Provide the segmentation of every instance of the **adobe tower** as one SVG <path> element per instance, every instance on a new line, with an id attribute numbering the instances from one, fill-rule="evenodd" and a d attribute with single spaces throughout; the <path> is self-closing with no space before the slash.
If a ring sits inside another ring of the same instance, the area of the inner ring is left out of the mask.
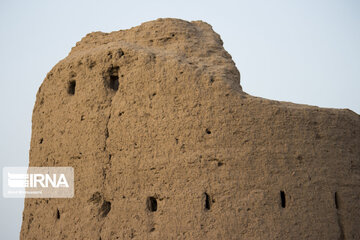
<path id="1" fill-rule="evenodd" d="M 73 166 L 75 176 L 75 197 L 67 199 L 26 199 L 20 238 L 24 240 L 41 239 L 225 239 L 360 239 L 360 116 L 349 110 L 328 109 L 271 100 L 250 96 L 241 90 L 239 73 L 230 55 L 224 50 L 222 41 L 209 24 L 199 21 L 189 22 L 176 19 L 158 19 L 130 29 L 108 33 L 96 32 L 86 35 L 48 74 L 38 92 L 33 113 L 30 166 Z"/>

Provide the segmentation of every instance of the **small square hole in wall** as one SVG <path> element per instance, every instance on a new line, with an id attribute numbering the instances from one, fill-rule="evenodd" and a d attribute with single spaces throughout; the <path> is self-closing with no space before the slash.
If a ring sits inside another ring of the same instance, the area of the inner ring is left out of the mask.
<path id="1" fill-rule="evenodd" d="M 109 68 L 108 72 L 109 80 L 108 85 L 109 83 L 109 88 L 115 91 L 117 91 L 119 87 L 119 67 L 117 66 L 115 67 L 113 66 Z"/>
<path id="2" fill-rule="evenodd" d="M 68 89 L 67 91 L 69 95 L 73 95 L 75 94 L 76 82 L 77 81 L 73 80 L 69 82 L 68 85 Z"/>
<path id="3" fill-rule="evenodd" d="M 334 194 L 334 196 L 335 208 L 338 209 L 339 207 L 338 195 L 336 191 Z"/>
<path id="4" fill-rule="evenodd" d="M 209 197 L 208 193 L 205 192 L 204 195 L 205 201 L 204 206 L 205 210 L 210 210 L 211 205 L 210 200 L 210 195 Z"/>
<path id="5" fill-rule="evenodd" d="M 157 202 L 156 198 L 151 196 L 152 197 L 148 197 L 146 201 L 146 206 L 148 211 L 149 210 L 150 212 L 154 212 L 157 211 Z"/>
<path id="6" fill-rule="evenodd" d="M 286 206 L 286 201 L 285 192 L 284 191 L 280 191 L 281 205 L 282 208 L 285 208 Z"/>
<path id="7" fill-rule="evenodd" d="M 59 209 L 57 209 L 56 214 L 56 218 L 59 219 L 60 219 L 60 213 Z"/>
<path id="8" fill-rule="evenodd" d="M 114 75 L 115 76 L 110 76 L 110 88 L 114 90 L 115 91 L 117 91 L 119 86 L 119 77 Z"/>

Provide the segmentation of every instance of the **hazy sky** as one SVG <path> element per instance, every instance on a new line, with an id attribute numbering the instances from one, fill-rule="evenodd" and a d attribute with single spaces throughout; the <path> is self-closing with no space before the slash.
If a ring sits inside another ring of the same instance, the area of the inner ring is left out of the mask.
<path id="1" fill-rule="evenodd" d="M 208 22 L 222 37 L 225 49 L 231 54 L 241 74 L 241 83 L 243 90 L 253 95 L 278 100 L 335 108 L 348 108 L 360 114 L 360 1 L 342 0 L 300 0 L 296 1 L 286 0 L 210 1 L 183 0 L 179 1 L 136 1 L 128 0 L 124 1 L 90 0 L 85 1 L 67 0 L 58 1 L 54 0 L 42 1 L 32 0 L 0 0 L 0 101 L 1 117 L 0 121 L 1 137 L 0 144 L 1 148 L 0 157 L 1 168 L 5 166 L 26 166 L 28 162 L 28 154 L 31 130 L 31 116 L 37 90 L 46 75 L 57 62 L 67 56 L 71 48 L 86 34 L 93 31 L 109 32 L 136 26 L 143 22 L 163 17 L 173 17 L 188 20 L 202 20 Z M 5 199 L 0 197 L 0 239 L 18 239 L 22 217 L 23 199 Z"/>

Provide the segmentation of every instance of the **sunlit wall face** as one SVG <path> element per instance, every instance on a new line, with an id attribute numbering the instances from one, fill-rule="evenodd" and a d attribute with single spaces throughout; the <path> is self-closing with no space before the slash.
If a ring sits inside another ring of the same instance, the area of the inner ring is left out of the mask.
<path id="1" fill-rule="evenodd" d="M 167 1 L 163 0 L 149 1 L 84 1 L 17 1 L 5 0 L 0 2 L 0 101 L 1 117 L 0 160 L 1 166 L 26 166 L 28 162 L 28 154 L 31 130 L 31 115 L 36 93 L 47 72 L 60 60 L 67 56 L 72 46 L 89 32 L 96 31 L 108 32 L 133 27 L 143 22 L 163 17 L 173 17 L 188 20 L 202 20 L 210 23 L 223 39 L 226 50 L 231 54 L 241 74 L 241 83 L 243 90 L 253 95 L 267 98 L 326 107 L 348 108 L 360 114 L 360 13 L 360 2 L 355 0 L 341 1 L 330 0 L 310 1 L 238 1 L 212 1 L 208 0 L 190 1 Z M 19 235 L 23 205 L 23 199 L 5 199 L 0 197 L 0 212 L 1 239 L 17 239 Z"/>

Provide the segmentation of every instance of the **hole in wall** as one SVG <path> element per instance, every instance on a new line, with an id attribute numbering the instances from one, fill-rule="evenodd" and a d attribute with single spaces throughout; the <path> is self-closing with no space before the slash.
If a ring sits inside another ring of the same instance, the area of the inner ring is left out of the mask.
<path id="1" fill-rule="evenodd" d="M 204 195 L 205 199 L 205 203 L 204 206 L 205 210 L 210 210 L 211 205 L 210 201 L 210 197 L 205 191 Z"/>
<path id="2" fill-rule="evenodd" d="M 339 209 L 338 196 L 337 192 L 335 192 L 334 195 L 335 208 L 338 209 Z"/>
<path id="3" fill-rule="evenodd" d="M 42 144 L 43 142 L 43 138 L 41 138 L 39 142 L 39 144 Z"/>
<path id="4" fill-rule="evenodd" d="M 282 208 L 285 208 L 286 206 L 286 199 L 284 191 L 280 191 L 281 205 Z"/>
<path id="5" fill-rule="evenodd" d="M 104 200 L 102 205 L 100 209 L 99 210 L 100 214 L 101 212 L 101 217 L 106 217 L 110 211 L 111 209 L 111 202 Z"/>
<path id="6" fill-rule="evenodd" d="M 110 88 L 114 90 L 115 91 L 117 91 L 119 86 L 118 76 L 111 76 L 110 79 Z"/>
<path id="7" fill-rule="evenodd" d="M 157 201 L 155 197 L 149 196 L 151 197 L 148 197 L 146 201 L 146 205 L 147 209 L 151 212 L 153 212 L 157 211 Z"/>
<path id="8" fill-rule="evenodd" d="M 119 67 L 112 67 L 108 70 L 109 78 L 109 86 L 112 90 L 117 91 L 119 86 L 119 74 L 118 76 Z"/>
<path id="9" fill-rule="evenodd" d="M 211 133 L 210 129 L 206 128 L 206 130 L 205 130 L 207 134 L 211 134 Z"/>
<path id="10" fill-rule="evenodd" d="M 75 94 L 76 82 L 77 81 L 73 80 L 69 82 L 68 85 L 68 93 L 69 95 L 73 95 Z"/>
<path id="11" fill-rule="evenodd" d="M 56 216 L 57 219 L 60 219 L 60 213 L 59 209 L 57 209 Z"/>

